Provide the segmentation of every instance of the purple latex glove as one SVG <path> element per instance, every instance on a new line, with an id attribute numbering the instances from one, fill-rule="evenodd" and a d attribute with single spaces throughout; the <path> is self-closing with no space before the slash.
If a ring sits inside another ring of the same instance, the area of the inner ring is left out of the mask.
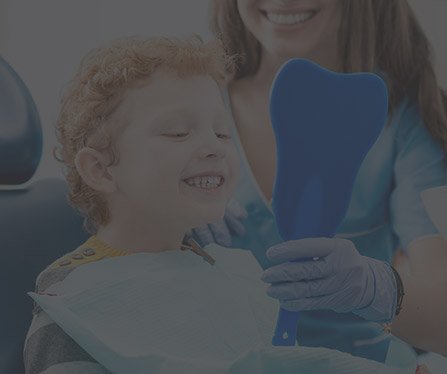
<path id="1" fill-rule="evenodd" d="M 186 237 L 192 236 L 193 232 L 199 239 L 202 245 L 206 245 L 213 242 L 225 247 L 230 247 L 232 235 L 243 236 L 245 233 L 245 227 L 241 221 L 246 218 L 247 218 L 248 214 L 246 210 L 243 206 L 233 199 L 227 204 L 225 215 L 223 220 L 196 228 L 187 233 Z"/>
<path id="2" fill-rule="evenodd" d="M 266 254 L 270 261 L 280 263 L 264 271 L 262 277 L 263 281 L 271 284 L 267 291 L 268 295 L 279 300 L 283 308 L 292 311 L 315 310 L 329 309 L 339 313 L 352 312 L 370 321 L 389 322 L 394 317 L 397 303 L 397 288 L 394 275 L 389 264 L 360 254 L 353 243 L 349 240 L 337 238 L 309 238 L 285 242 L 270 248 Z"/>

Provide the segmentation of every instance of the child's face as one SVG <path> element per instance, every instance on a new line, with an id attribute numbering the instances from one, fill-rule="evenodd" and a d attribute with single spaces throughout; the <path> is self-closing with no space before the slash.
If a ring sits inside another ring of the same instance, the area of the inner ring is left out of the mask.
<path id="1" fill-rule="evenodd" d="M 301 57 L 306 58 L 316 58 L 326 53 L 326 50 L 336 48 L 336 38 L 341 19 L 341 8 L 339 0 L 238 0 L 238 8 L 242 19 L 245 25 L 252 33 L 268 53 L 274 57 L 287 58 Z"/>
<path id="2" fill-rule="evenodd" d="M 131 208 L 132 214 L 151 217 L 155 216 L 158 222 L 165 220 L 176 226 L 187 225 L 187 229 L 222 219 L 229 198 L 233 191 L 238 171 L 238 158 L 232 141 L 230 137 L 229 118 L 223 103 L 218 86 L 209 76 L 199 75 L 179 79 L 174 73 L 161 70 L 154 73 L 145 85 L 130 90 L 117 112 L 117 120 L 124 121 L 124 129 L 116 142 L 119 160 L 118 164 L 108 168 L 117 188 L 114 197 L 118 200 L 111 206 Z"/>

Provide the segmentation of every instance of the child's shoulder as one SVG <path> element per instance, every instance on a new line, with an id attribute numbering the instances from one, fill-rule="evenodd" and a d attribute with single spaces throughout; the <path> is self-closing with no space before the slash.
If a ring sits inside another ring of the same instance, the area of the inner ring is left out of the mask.
<path id="1" fill-rule="evenodd" d="M 87 241 L 75 249 L 74 251 L 70 252 L 53 262 L 47 269 L 67 268 L 71 268 L 75 267 L 104 258 L 105 254 L 103 252 L 89 246 Z"/>
<path id="2" fill-rule="evenodd" d="M 50 286 L 56 283 L 63 281 L 67 275 L 76 268 L 82 265 L 96 261 L 106 257 L 106 255 L 100 251 L 88 245 L 89 241 L 87 241 L 79 246 L 74 250 L 57 259 L 43 270 L 38 276 L 36 280 L 36 292 L 43 292 Z"/>

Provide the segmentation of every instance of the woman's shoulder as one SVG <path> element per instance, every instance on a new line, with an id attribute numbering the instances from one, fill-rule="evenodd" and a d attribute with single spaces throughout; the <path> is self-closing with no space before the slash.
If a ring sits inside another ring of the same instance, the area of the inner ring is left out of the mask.
<path id="1" fill-rule="evenodd" d="M 403 97 L 400 101 L 395 107 L 392 112 L 392 117 L 391 119 L 395 124 L 400 125 L 403 123 L 409 124 L 409 123 L 413 124 L 416 122 L 420 122 L 421 120 L 417 103 L 413 102 L 409 97 Z"/>
<path id="2" fill-rule="evenodd" d="M 431 136 L 422 119 L 417 103 L 415 103 L 408 98 L 404 98 L 396 108 L 391 119 L 391 125 L 395 127 L 395 137 L 398 145 L 406 144 L 416 139 L 427 141 L 431 143 L 435 143 Z"/>

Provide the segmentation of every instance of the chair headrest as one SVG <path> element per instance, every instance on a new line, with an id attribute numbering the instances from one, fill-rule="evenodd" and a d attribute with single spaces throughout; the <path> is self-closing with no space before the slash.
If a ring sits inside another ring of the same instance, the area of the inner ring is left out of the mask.
<path id="1" fill-rule="evenodd" d="M 5 60 L 0 57 L 0 185 L 18 185 L 26 182 L 32 177 L 38 166 L 42 152 L 42 130 L 38 112 L 35 104 L 29 91 L 24 83 L 19 76 L 14 70 Z"/>

